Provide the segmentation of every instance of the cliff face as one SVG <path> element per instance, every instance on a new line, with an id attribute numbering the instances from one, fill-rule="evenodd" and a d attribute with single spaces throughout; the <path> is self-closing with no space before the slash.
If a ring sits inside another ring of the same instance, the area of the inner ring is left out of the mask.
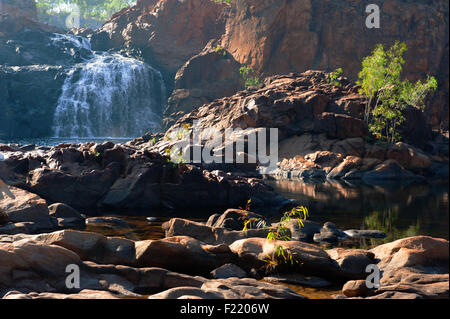
<path id="1" fill-rule="evenodd" d="M 225 6 L 209 0 L 139 0 L 135 7 L 126 8 L 117 13 L 96 32 L 92 38 L 93 49 L 104 50 L 115 48 L 137 49 L 142 52 L 145 57 L 152 60 L 153 65 L 158 65 L 162 71 L 169 74 L 173 77 L 179 68 L 189 59 L 201 51 L 210 39 L 220 37 L 224 32 L 224 21 L 220 19 L 223 10 Z"/>
<path id="2" fill-rule="evenodd" d="M 408 47 L 404 75 L 411 80 L 423 79 L 428 73 L 438 77 L 440 90 L 428 102 L 427 119 L 435 128 L 442 127 L 448 129 L 448 69 L 449 3 L 445 0 L 377 0 L 381 13 L 381 29 L 368 29 L 365 22 L 367 17 L 366 8 L 367 3 L 355 0 L 260 0 L 256 1 L 234 0 L 231 6 L 225 6 L 209 0 L 140 0 L 135 7 L 125 9 L 118 13 L 93 36 L 93 43 L 104 49 L 125 47 L 138 49 L 168 74 L 171 80 L 186 61 L 199 53 L 210 39 L 220 38 L 223 46 L 238 63 L 252 66 L 264 76 L 317 69 L 329 71 L 342 67 L 346 76 L 355 81 L 363 58 L 371 53 L 377 43 L 382 43 L 390 47 L 396 40 L 405 41 Z M 196 83 L 190 83 L 181 89 L 198 86 L 204 79 Z M 202 68 L 211 68 L 211 64 L 205 62 Z M 225 96 L 224 92 L 215 97 Z M 201 98 L 211 102 L 206 96 Z M 194 110 L 199 105 L 193 105 Z"/>
<path id="3" fill-rule="evenodd" d="M 310 0 L 263 0 L 257 1 L 235 0 L 227 20 L 226 31 L 222 40 L 223 44 L 238 62 L 252 66 L 264 75 L 281 74 L 292 72 L 302 72 L 309 69 L 331 70 L 342 67 L 346 76 L 356 80 L 363 57 L 368 56 L 378 42 L 389 46 L 396 40 L 405 41 L 408 47 L 406 56 L 405 75 L 411 80 L 423 79 L 427 73 L 438 77 L 440 89 L 431 102 L 428 116 L 433 126 L 448 125 L 448 25 L 449 2 L 442 0 L 418 0 L 414 1 L 396 0 L 376 1 L 381 10 L 381 29 L 369 29 L 364 25 L 367 15 L 365 11 L 367 3 L 354 0 L 337 1 L 329 0 L 314 1 Z"/>

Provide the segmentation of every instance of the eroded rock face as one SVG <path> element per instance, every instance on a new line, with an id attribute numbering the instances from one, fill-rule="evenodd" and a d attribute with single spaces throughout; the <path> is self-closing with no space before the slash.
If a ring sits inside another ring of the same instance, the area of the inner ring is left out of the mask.
<path id="1" fill-rule="evenodd" d="M 164 112 L 166 129 L 168 128 L 183 115 L 192 111 L 203 105 L 211 102 L 216 99 L 232 95 L 244 88 L 242 78 L 239 71 L 240 65 L 225 49 L 220 48 L 217 40 L 211 40 L 201 52 L 190 59 L 179 69 L 175 76 L 175 85 L 174 90 L 168 101 L 168 106 Z"/>
<path id="2" fill-rule="evenodd" d="M 155 65 L 173 76 L 181 66 L 193 56 L 199 53 L 211 39 L 218 38 L 224 31 L 224 23 L 220 18 L 225 6 L 209 0 L 166 0 L 162 1 L 148 0 L 141 0 L 133 7 L 125 9 L 117 13 L 92 36 L 92 44 L 94 49 L 99 50 L 117 49 L 122 47 L 141 50 L 144 56 L 152 60 Z"/>
<path id="3" fill-rule="evenodd" d="M 448 127 L 448 17 L 449 7 L 446 1 L 433 1 L 427 2 L 419 1 L 407 2 L 399 0 L 389 0 L 376 3 L 380 6 L 382 26 L 379 30 L 365 28 L 366 15 L 365 10 L 367 4 L 350 1 L 300 1 L 284 1 L 272 0 L 253 2 L 237 0 L 231 8 L 222 42 L 224 46 L 239 63 L 251 65 L 266 75 L 294 72 L 303 72 L 311 68 L 330 70 L 342 67 L 347 76 L 356 79 L 361 67 L 356 61 L 360 61 L 371 52 L 377 43 L 392 45 L 395 40 L 405 41 L 408 47 L 406 58 L 405 73 L 407 77 L 414 81 L 429 73 L 438 77 L 440 84 L 440 91 L 429 104 L 428 114 L 433 125 Z"/>

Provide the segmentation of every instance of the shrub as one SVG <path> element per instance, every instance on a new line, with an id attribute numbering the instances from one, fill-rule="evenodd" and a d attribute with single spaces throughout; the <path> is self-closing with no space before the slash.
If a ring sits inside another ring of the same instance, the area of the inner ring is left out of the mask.
<path id="1" fill-rule="evenodd" d="M 364 114 L 364 119 L 368 126 L 370 131 L 377 139 L 386 141 L 389 144 L 402 140 L 398 129 L 405 120 L 403 112 L 407 105 L 412 105 L 424 108 L 424 102 L 427 95 L 437 89 L 437 82 L 435 78 L 431 76 L 427 76 L 426 82 L 422 83 L 420 80 L 413 84 L 407 80 L 402 81 L 401 76 L 403 65 L 405 61 L 402 55 L 406 52 L 407 48 L 405 43 L 397 41 L 389 50 L 385 51 L 383 44 L 378 44 L 370 56 L 363 59 L 362 67 L 357 84 L 361 87 L 359 93 L 366 97 L 366 106 Z M 371 106 L 375 100 L 375 106 Z"/>

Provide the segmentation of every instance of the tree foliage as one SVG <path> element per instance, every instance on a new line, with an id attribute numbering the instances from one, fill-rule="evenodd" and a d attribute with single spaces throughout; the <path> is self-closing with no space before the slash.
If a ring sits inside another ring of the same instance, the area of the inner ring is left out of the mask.
<path id="1" fill-rule="evenodd" d="M 128 6 L 136 4 L 136 0 L 35 0 L 40 20 L 50 23 L 56 18 L 61 18 L 73 13 L 76 7 L 79 11 L 81 20 L 86 22 L 81 26 L 89 26 L 87 21 L 94 21 L 101 24 L 110 18 L 112 14 Z"/>
<path id="2" fill-rule="evenodd" d="M 415 84 L 407 80 L 402 80 L 401 75 L 403 67 L 405 63 L 403 56 L 407 49 L 406 44 L 398 41 L 386 51 L 382 44 L 378 44 L 370 56 L 364 58 L 362 65 L 362 69 L 359 75 L 360 94 L 366 97 L 367 101 L 365 111 L 364 118 L 369 127 L 370 132 L 378 139 L 386 141 L 388 143 L 395 143 L 401 139 L 399 128 L 405 119 L 403 113 L 407 105 L 410 105 L 424 108 L 424 103 L 428 93 L 435 91 L 437 88 L 437 82 L 435 78 L 431 76 L 427 76 L 427 80 L 423 83 L 419 80 Z"/>
<path id="3" fill-rule="evenodd" d="M 244 81 L 245 86 L 246 88 L 254 86 L 257 86 L 261 84 L 261 81 L 257 75 L 253 68 L 246 66 L 242 66 L 240 69 L 240 73 Z"/>

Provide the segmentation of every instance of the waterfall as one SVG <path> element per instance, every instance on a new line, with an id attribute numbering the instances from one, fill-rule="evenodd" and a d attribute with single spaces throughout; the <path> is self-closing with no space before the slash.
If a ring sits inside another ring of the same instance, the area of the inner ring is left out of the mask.
<path id="1" fill-rule="evenodd" d="M 89 41 L 85 38 L 68 35 L 60 35 L 53 38 L 55 45 L 60 45 L 61 41 L 70 42 L 78 49 L 89 50 L 93 55 L 71 68 L 64 82 L 54 115 L 53 130 L 55 137 L 134 137 L 139 136 L 148 131 L 158 131 L 161 127 L 163 102 L 165 104 L 165 89 L 163 80 L 160 72 L 148 65 L 140 61 L 114 53 L 100 52 L 92 52 Z"/>

